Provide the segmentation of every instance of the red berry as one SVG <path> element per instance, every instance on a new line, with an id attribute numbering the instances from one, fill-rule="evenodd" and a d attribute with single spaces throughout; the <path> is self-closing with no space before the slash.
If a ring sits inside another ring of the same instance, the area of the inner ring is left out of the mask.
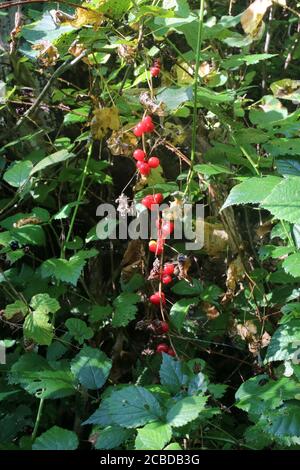
<path id="1" fill-rule="evenodd" d="M 136 167 L 139 171 L 141 165 L 144 163 L 139 161 L 136 163 Z"/>
<path id="2" fill-rule="evenodd" d="M 136 149 L 133 154 L 134 159 L 136 159 L 138 161 L 143 162 L 145 158 L 146 154 L 145 153 L 142 149 Z"/>
<path id="3" fill-rule="evenodd" d="M 139 170 L 142 175 L 147 176 L 150 174 L 151 170 L 151 169 L 148 164 L 149 163 L 141 162 L 140 167 L 139 165 Z"/>
<path id="4" fill-rule="evenodd" d="M 159 328 L 162 333 L 167 333 L 169 330 L 169 326 L 167 322 L 163 321 L 160 322 L 160 326 Z"/>
<path id="5" fill-rule="evenodd" d="M 162 277 L 162 283 L 166 285 L 172 282 L 172 277 L 170 275 L 166 274 L 165 273 Z"/>
<path id="6" fill-rule="evenodd" d="M 174 229 L 174 223 L 170 221 L 164 220 L 163 219 L 161 226 L 162 237 L 163 236 L 165 237 L 173 233 Z"/>
<path id="7" fill-rule="evenodd" d="M 153 199 L 155 204 L 160 204 L 162 203 L 164 198 L 162 194 L 161 193 L 157 193 L 153 195 Z"/>
<path id="8" fill-rule="evenodd" d="M 160 164 L 160 160 L 156 157 L 151 157 L 150 159 L 149 157 L 148 163 L 151 168 L 157 168 Z"/>
<path id="9" fill-rule="evenodd" d="M 134 129 L 133 132 L 136 137 L 141 137 L 145 131 L 144 129 L 144 125 L 143 127 L 142 122 L 141 122 L 137 124 Z"/>
<path id="10" fill-rule="evenodd" d="M 141 122 L 142 128 L 144 133 L 145 132 L 153 132 L 154 128 L 154 125 L 151 116 L 146 116 Z"/>
<path id="11" fill-rule="evenodd" d="M 151 210 L 151 207 L 154 203 L 154 199 L 152 195 L 148 195 L 144 197 L 141 202 L 147 209 Z"/>
<path id="12" fill-rule="evenodd" d="M 168 348 L 167 353 L 169 355 L 175 357 L 176 355 L 175 350 L 174 352 L 173 348 Z"/>
<path id="13" fill-rule="evenodd" d="M 163 274 L 166 275 L 172 275 L 174 273 L 174 269 L 175 269 L 173 264 L 169 263 L 167 264 L 165 264 L 163 268 Z"/>
<path id="14" fill-rule="evenodd" d="M 161 343 L 157 345 L 156 350 L 157 353 L 168 353 L 169 349 L 170 349 L 168 345 L 165 343 Z"/>
<path id="15" fill-rule="evenodd" d="M 150 72 L 152 77 L 157 77 L 160 73 L 160 67 L 156 65 L 157 66 L 154 66 L 150 68 Z"/>
<path id="16" fill-rule="evenodd" d="M 157 256 L 161 255 L 164 249 L 164 245 L 160 239 L 157 243 L 155 240 L 151 240 L 153 241 L 150 241 L 148 247 L 149 245 L 149 251 L 153 253 Z"/>
<path id="17" fill-rule="evenodd" d="M 161 302 L 164 306 L 166 302 L 165 295 L 163 292 L 159 293 L 160 292 L 156 292 L 156 293 L 150 296 L 150 302 L 154 305 L 160 305 Z"/>

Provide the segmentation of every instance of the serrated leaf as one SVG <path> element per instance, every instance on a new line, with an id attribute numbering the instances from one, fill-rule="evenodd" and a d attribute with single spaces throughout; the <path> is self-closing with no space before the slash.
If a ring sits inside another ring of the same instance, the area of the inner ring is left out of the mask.
<path id="1" fill-rule="evenodd" d="M 188 381 L 188 376 L 184 374 L 183 370 L 182 363 L 167 354 L 163 353 L 162 356 L 162 362 L 159 373 L 160 379 L 161 384 L 166 386 L 169 391 L 173 394 L 175 394 L 180 391 L 180 389 L 186 385 Z"/>
<path id="2" fill-rule="evenodd" d="M 89 311 L 88 313 L 89 317 L 89 322 L 93 323 L 103 321 L 111 315 L 113 311 L 113 308 L 109 305 L 104 306 L 98 305 L 94 305 Z"/>
<path id="3" fill-rule="evenodd" d="M 95 390 L 101 388 L 107 380 L 112 364 L 111 360 L 107 357 L 105 353 L 97 349 L 86 346 L 85 345 L 84 348 L 76 355 L 71 364 L 71 370 L 74 375 L 85 388 Z"/>
<path id="4" fill-rule="evenodd" d="M 10 231 L 12 238 L 18 242 L 23 245 L 35 245 L 44 246 L 46 243 L 45 235 L 44 231 L 42 227 L 38 225 L 26 225 L 19 228 L 13 229 Z"/>
<path id="5" fill-rule="evenodd" d="M 193 91 L 191 86 L 189 87 L 181 87 L 165 88 L 160 91 L 157 95 L 157 99 L 159 102 L 163 102 L 166 106 L 168 110 L 173 111 L 177 109 L 182 104 L 193 99 Z"/>
<path id="6" fill-rule="evenodd" d="M 19 161 L 10 166 L 10 168 L 4 173 L 3 178 L 8 184 L 14 187 L 19 188 L 24 185 L 27 181 L 30 175 L 33 166 L 31 162 L 32 161 Z"/>
<path id="7" fill-rule="evenodd" d="M 221 165 L 209 163 L 210 164 L 198 164 L 194 166 L 194 170 L 199 173 L 203 174 L 207 176 L 212 176 L 222 174 L 231 174 L 232 172 L 228 167 Z"/>
<path id="8" fill-rule="evenodd" d="M 141 429 L 138 429 L 137 436 L 135 442 L 135 450 L 160 450 L 171 440 L 172 434 L 171 426 L 167 424 L 159 422 L 155 422 L 148 424 Z"/>
<path id="9" fill-rule="evenodd" d="M 117 297 L 113 302 L 114 308 L 114 313 L 112 321 L 112 325 L 115 327 L 125 326 L 131 321 L 135 318 L 137 311 L 136 303 L 140 302 L 140 295 L 132 293 L 124 292 Z"/>
<path id="10" fill-rule="evenodd" d="M 278 172 L 282 175 L 285 176 L 293 175 L 294 176 L 300 176 L 300 161 L 292 159 L 283 159 L 281 160 L 276 160 L 276 164 Z"/>
<path id="11" fill-rule="evenodd" d="M 162 416 L 162 411 L 159 403 L 152 393 L 142 387 L 136 386 L 129 386 L 121 390 L 113 392 L 111 396 L 107 399 L 106 399 L 109 416 L 111 418 L 112 422 L 126 428 L 131 428 L 141 426 L 152 421 L 155 421 Z"/>
<path id="12" fill-rule="evenodd" d="M 255 177 L 250 178 L 235 186 L 234 186 L 226 200 L 221 209 L 222 210 L 232 205 L 245 204 L 256 204 L 262 202 L 271 192 L 282 180 L 281 178 L 274 176 L 268 176 L 263 178 Z"/>
<path id="13" fill-rule="evenodd" d="M 66 326 L 69 332 L 75 340 L 79 342 L 79 344 L 83 344 L 85 340 L 87 340 L 93 337 L 94 333 L 92 329 L 93 328 L 88 327 L 86 323 L 83 320 L 75 318 L 69 318 L 65 323 Z"/>
<path id="14" fill-rule="evenodd" d="M 284 269 L 286 272 L 294 277 L 300 277 L 300 253 L 294 253 L 287 257 L 284 261 L 282 265 Z"/>
<path id="15" fill-rule="evenodd" d="M 270 343 L 267 350 L 266 359 L 264 359 L 268 362 L 277 361 L 285 361 L 293 358 L 297 359 L 297 353 L 299 353 L 300 341 L 300 335 L 299 320 L 294 319 L 289 321 L 289 322 L 279 326 L 273 335 Z"/>
<path id="16" fill-rule="evenodd" d="M 132 431 L 121 427 L 116 425 L 110 426 L 104 429 L 99 431 L 99 436 L 96 441 L 95 448 L 99 450 L 103 450 L 116 449 L 125 441 L 131 436 Z"/>
<path id="17" fill-rule="evenodd" d="M 32 447 L 33 450 L 41 450 L 45 451 L 54 450 L 74 450 L 78 448 L 79 443 L 77 435 L 72 431 L 67 430 L 57 426 L 54 426 L 48 430 L 37 438 L 36 439 Z"/>
<path id="18" fill-rule="evenodd" d="M 169 410 L 167 414 L 167 422 L 173 427 L 180 427 L 196 419 L 199 415 L 205 408 L 206 400 L 207 402 L 208 397 L 200 396 L 189 396 L 191 397 L 186 397 L 180 400 L 172 406 Z"/>
<path id="19" fill-rule="evenodd" d="M 290 176 L 290 177 L 282 179 L 280 183 L 274 186 L 273 191 L 261 201 L 261 207 L 269 211 L 274 216 L 279 219 L 283 219 L 293 223 L 300 223 L 300 177 L 294 176 Z"/>
<path id="20" fill-rule="evenodd" d="M 25 319 L 23 327 L 24 336 L 28 339 L 33 341 L 39 345 L 50 345 L 54 336 L 54 326 L 50 323 L 48 315 L 40 311 L 34 311 L 28 315 Z"/>
<path id="21" fill-rule="evenodd" d="M 176 283 L 174 287 L 171 288 L 172 292 L 178 295 L 200 295 L 203 290 L 203 287 L 201 282 L 197 279 L 193 278 L 190 282 L 183 279 Z"/>
<path id="22" fill-rule="evenodd" d="M 50 155 L 39 162 L 31 169 L 30 174 L 31 176 L 40 171 L 50 166 L 61 162 L 74 157 L 75 156 L 74 154 L 69 152 L 65 149 L 64 149 Z"/>

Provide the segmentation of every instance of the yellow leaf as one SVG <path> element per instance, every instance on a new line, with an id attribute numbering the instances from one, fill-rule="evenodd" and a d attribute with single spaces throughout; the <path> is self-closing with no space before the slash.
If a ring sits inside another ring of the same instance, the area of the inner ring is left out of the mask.
<path id="1" fill-rule="evenodd" d="M 32 48 L 33 49 L 38 51 L 38 58 L 45 67 L 54 66 L 59 58 L 59 54 L 57 48 L 50 42 L 46 40 L 43 40 L 33 45 Z"/>
<path id="2" fill-rule="evenodd" d="M 94 116 L 91 123 L 91 127 L 92 135 L 95 140 L 100 140 L 110 131 L 116 131 L 120 128 L 120 124 L 118 108 L 114 107 L 109 108 L 105 108 L 99 109 L 94 110 Z"/>
<path id="3" fill-rule="evenodd" d="M 95 11 L 94 11 L 81 8 L 77 8 L 76 11 L 75 18 L 72 20 L 67 22 L 76 28 L 80 28 L 83 26 L 90 25 L 94 27 L 94 29 L 96 29 L 100 27 L 104 19 L 104 15 Z"/>
<path id="4" fill-rule="evenodd" d="M 241 19 L 241 23 L 245 33 L 249 35 L 254 38 L 257 37 L 260 32 L 263 25 L 263 18 L 267 10 L 272 4 L 272 0 L 256 0 L 243 12 Z"/>

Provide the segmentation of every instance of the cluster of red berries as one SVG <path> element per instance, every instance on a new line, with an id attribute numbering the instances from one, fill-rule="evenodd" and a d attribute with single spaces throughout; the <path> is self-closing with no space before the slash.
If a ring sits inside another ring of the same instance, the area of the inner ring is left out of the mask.
<path id="1" fill-rule="evenodd" d="M 133 131 L 135 136 L 137 137 L 141 137 L 143 134 L 147 133 L 151 133 L 154 131 L 155 127 L 155 126 L 152 120 L 151 116 L 147 115 L 149 116 L 144 117 L 135 127 Z"/>
<path id="2" fill-rule="evenodd" d="M 162 274 L 162 283 L 166 285 L 172 282 L 172 276 L 174 272 L 174 265 L 170 263 L 166 263 L 163 267 Z"/>
<path id="3" fill-rule="evenodd" d="M 161 71 L 161 64 L 159 59 L 156 59 L 153 63 L 152 67 L 150 69 L 150 73 L 153 78 L 154 78 L 158 77 Z"/>
<path id="4" fill-rule="evenodd" d="M 154 156 L 150 157 L 149 159 L 145 160 L 147 157 L 146 153 L 141 149 L 136 149 L 133 154 L 134 159 L 137 161 L 136 166 L 138 170 L 142 175 L 147 176 L 150 174 L 151 170 L 152 169 L 156 168 L 160 165 L 160 161 L 158 157 Z"/>
<path id="5" fill-rule="evenodd" d="M 149 243 L 149 251 L 156 254 L 157 257 L 163 253 L 165 241 L 168 236 L 174 231 L 174 223 L 168 220 L 160 219 L 157 221 L 158 235 L 158 240 L 151 240 Z"/>

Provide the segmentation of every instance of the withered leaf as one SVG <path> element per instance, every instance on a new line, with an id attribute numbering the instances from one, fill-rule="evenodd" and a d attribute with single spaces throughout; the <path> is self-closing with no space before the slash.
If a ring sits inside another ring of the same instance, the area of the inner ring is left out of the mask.
<path id="1" fill-rule="evenodd" d="M 94 110 L 94 116 L 91 122 L 91 129 L 92 135 L 95 140 L 100 140 L 111 130 L 118 130 L 120 126 L 119 114 L 118 107 L 113 107 L 109 108 L 105 107 L 103 108 Z"/>

